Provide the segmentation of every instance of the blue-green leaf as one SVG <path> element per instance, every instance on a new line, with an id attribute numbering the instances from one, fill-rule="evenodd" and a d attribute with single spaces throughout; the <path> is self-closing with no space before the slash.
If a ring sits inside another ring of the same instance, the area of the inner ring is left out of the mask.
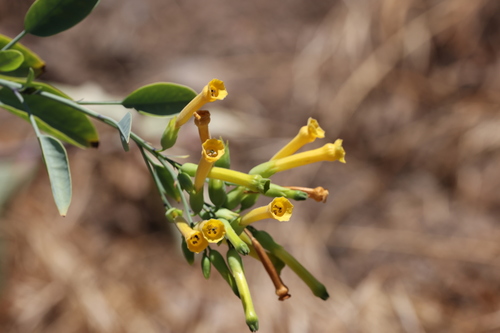
<path id="1" fill-rule="evenodd" d="M 86 115 L 68 106 L 38 94 L 34 93 L 34 90 L 41 90 L 69 99 L 69 97 L 60 91 L 49 85 L 38 82 L 32 82 L 30 88 L 22 92 L 24 100 L 35 117 L 42 121 L 45 125 L 40 127 L 43 131 L 67 142 L 82 148 L 89 147 L 97 147 L 99 142 L 97 131 Z M 12 91 L 7 88 L 0 88 L 0 106 L 10 112 L 28 121 L 28 115 L 23 106 Z M 9 78 L 9 80 L 23 84 L 25 80 Z"/>
<path id="2" fill-rule="evenodd" d="M 168 116 L 178 113 L 196 96 L 196 92 L 190 88 L 182 85 L 171 83 L 156 83 L 144 86 L 136 90 L 129 95 L 122 101 L 122 105 L 127 108 L 132 108 L 145 113 L 160 116 Z"/>
<path id="3" fill-rule="evenodd" d="M 24 57 L 24 60 L 20 67 L 15 70 L 8 73 L 9 76 L 24 77 L 28 75 L 29 68 L 33 68 L 35 77 L 37 77 L 44 72 L 45 68 L 45 62 L 36 54 L 18 42 L 10 48 L 12 50 L 16 50 L 22 53 Z M 2 48 L 10 42 L 12 38 L 0 34 L 0 48 Z"/>
<path id="4" fill-rule="evenodd" d="M 131 130 L 132 120 L 132 116 L 130 112 L 126 112 L 128 113 L 118 122 L 118 128 L 120 135 L 120 139 L 123 147 L 125 151 L 129 151 L 129 142 Z"/>
<path id="5" fill-rule="evenodd" d="M 82 21 L 94 8 L 97 4 L 99 0 L 37 0 L 32 4 L 25 17 L 24 25 L 25 31 L 33 35 L 42 37 L 54 35 L 70 28 Z"/>
<path id="6" fill-rule="evenodd" d="M 52 137 L 45 135 L 41 135 L 38 137 L 44 160 L 49 176 L 52 191 L 55 202 L 61 216 L 65 216 L 70 205 L 72 193 L 72 188 L 70 170 L 66 150 L 60 141 Z"/>
<path id="7" fill-rule="evenodd" d="M 5 72 L 13 71 L 20 67 L 24 60 L 24 58 L 23 54 L 19 51 L 15 50 L 6 50 L 4 51 L 0 51 L 0 71 Z"/>

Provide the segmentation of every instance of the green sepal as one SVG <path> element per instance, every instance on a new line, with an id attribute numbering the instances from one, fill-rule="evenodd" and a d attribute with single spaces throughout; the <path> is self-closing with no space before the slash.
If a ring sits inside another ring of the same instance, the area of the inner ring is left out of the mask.
<path id="1" fill-rule="evenodd" d="M 179 172 L 177 176 L 178 181 L 181 188 L 185 191 L 189 193 L 192 193 L 194 190 L 194 185 L 191 176 L 186 173 L 182 172 Z"/>
<path id="2" fill-rule="evenodd" d="M 189 195 L 189 202 L 192 210 L 194 214 L 196 214 L 200 213 L 203 208 L 204 204 L 204 194 L 203 190 L 199 190 L 201 191 L 192 191 Z"/>
<path id="3" fill-rule="evenodd" d="M 223 168 L 230 169 L 230 156 L 229 141 L 225 141 L 227 142 L 224 142 L 224 155 L 219 159 L 215 162 L 214 166 Z M 222 141 L 223 141 L 221 137 L 220 139 Z"/>
<path id="4" fill-rule="evenodd" d="M 260 194 L 258 193 L 247 193 L 246 195 L 245 193 L 241 201 L 241 205 L 240 210 L 242 211 L 254 206 L 258 199 Z"/>
<path id="5" fill-rule="evenodd" d="M 238 252 L 239 253 L 243 255 L 248 255 L 250 251 L 247 244 L 242 240 L 233 228 L 231 224 L 225 219 L 221 218 L 217 218 L 224 224 L 226 230 L 226 234 L 225 236 L 227 240 L 231 243 Z"/>
<path id="6" fill-rule="evenodd" d="M 265 196 L 272 197 L 286 197 L 284 198 L 300 201 L 306 200 L 308 197 L 307 193 L 304 192 L 299 190 L 294 190 L 287 188 L 274 184 L 271 183 L 270 186 L 269 190 L 265 193 Z"/>
<path id="7" fill-rule="evenodd" d="M 162 135 L 160 143 L 161 143 L 162 149 L 163 150 L 169 149 L 170 148 L 175 145 L 178 136 L 179 128 L 175 128 L 175 124 L 177 117 L 172 117 L 166 127 Z"/>
<path id="8" fill-rule="evenodd" d="M 183 216 L 183 211 L 180 209 L 174 207 L 169 209 L 168 209 L 165 214 L 165 216 L 170 223 L 174 223 L 176 218 L 180 216 Z"/>
<path id="9" fill-rule="evenodd" d="M 201 266 L 203 274 L 203 277 L 204 275 L 205 279 L 209 279 L 211 274 L 211 261 L 209 256 L 207 256 L 207 252 L 205 251 L 204 251 L 201 262 Z"/>
<path id="10" fill-rule="evenodd" d="M 178 202 L 182 201 L 181 200 L 181 193 L 179 187 L 178 189 L 178 184 L 171 172 L 164 167 L 165 166 L 155 164 L 154 167 L 156 173 L 167 195 L 173 198 Z"/>
<path id="11" fill-rule="evenodd" d="M 227 265 L 222 255 L 217 251 L 213 249 L 210 249 L 209 254 L 210 261 L 212 264 L 231 288 L 234 294 L 238 297 L 240 297 L 234 278 Z"/>
<path id="12" fill-rule="evenodd" d="M 230 210 L 234 209 L 240 205 L 245 193 L 244 194 L 245 189 L 243 186 L 239 186 L 234 188 L 228 193 L 227 192 L 227 197 L 226 201 L 223 206 L 228 209 Z"/>
<path id="13" fill-rule="evenodd" d="M 208 191 L 211 202 L 218 208 L 222 206 L 225 202 L 227 198 L 226 187 L 225 189 L 225 184 L 222 180 L 214 179 L 209 179 L 208 186 Z"/>

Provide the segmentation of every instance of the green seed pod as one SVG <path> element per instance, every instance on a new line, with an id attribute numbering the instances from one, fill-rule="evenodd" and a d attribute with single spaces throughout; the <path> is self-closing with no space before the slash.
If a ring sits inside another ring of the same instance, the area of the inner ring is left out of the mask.
<path id="1" fill-rule="evenodd" d="M 201 262 L 201 266 L 203 274 L 206 280 L 210 278 L 211 270 L 211 262 L 209 256 L 207 256 L 206 250 L 203 254 L 203 256 Z"/>
<path id="2" fill-rule="evenodd" d="M 239 255 L 235 249 L 229 249 L 227 253 L 227 261 L 230 268 L 233 274 L 240 296 L 244 310 L 245 314 L 246 322 L 248 326 L 252 332 L 256 332 L 259 326 L 258 322 L 258 318 L 254 309 L 248 284 L 245 277 L 244 272 L 242 261 Z"/>
<path id="3" fill-rule="evenodd" d="M 224 149 L 225 153 L 224 154 L 220 159 L 215 162 L 215 166 L 218 167 L 229 169 L 230 169 L 230 158 L 229 143 L 227 140 L 224 144 Z"/>
<path id="4" fill-rule="evenodd" d="M 191 265 L 194 263 L 194 256 L 195 254 L 188 249 L 187 244 L 184 237 L 182 237 L 182 239 L 181 248 L 184 256 L 188 263 Z"/>
<path id="5" fill-rule="evenodd" d="M 164 131 L 161 138 L 161 145 L 163 150 L 165 150 L 172 147 L 176 142 L 179 130 L 179 128 L 175 128 L 175 124 L 177 117 L 175 116 L 171 118 Z"/>
<path id="6" fill-rule="evenodd" d="M 211 202 L 218 208 L 222 206 L 225 202 L 227 198 L 226 190 L 224 182 L 222 180 L 214 179 L 209 179 L 208 191 Z"/>
<path id="7" fill-rule="evenodd" d="M 200 213 L 203 208 L 204 204 L 204 201 L 203 190 L 201 190 L 197 192 L 191 192 L 189 196 L 189 202 L 192 210 L 194 214 L 196 214 Z"/>
<path id="8" fill-rule="evenodd" d="M 178 181 L 181 188 L 187 192 L 189 193 L 193 192 L 194 187 L 192 179 L 189 175 L 183 172 L 179 172 L 179 173 L 177 176 Z"/>
<path id="9" fill-rule="evenodd" d="M 241 211 L 242 211 L 251 207 L 254 206 L 259 197 L 259 194 L 257 193 L 247 193 L 249 194 L 244 194 L 244 195 L 241 201 L 241 208 L 240 206 Z"/>
<path id="10" fill-rule="evenodd" d="M 239 186 L 229 191 L 231 192 L 227 193 L 227 198 L 225 204 L 224 202 L 224 207 L 230 210 L 235 209 L 241 202 L 244 196 L 244 193 L 245 189 L 243 186 Z"/>
<path id="11" fill-rule="evenodd" d="M 222 255 L 216 250 L 210 249 L 209 255 L 210 261 L 212 264 L 221 275 L 231 288 L 236 296 L 240 297 L 234 278 L 229 269 Z"/>

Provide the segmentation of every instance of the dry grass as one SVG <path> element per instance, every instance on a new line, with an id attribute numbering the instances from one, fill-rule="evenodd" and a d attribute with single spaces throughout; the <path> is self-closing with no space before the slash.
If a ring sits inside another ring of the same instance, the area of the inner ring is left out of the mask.
<path id="1" fill-rule="evenodd" d="M 270 157 L 311 116 L 317 118 L 327 133 L 327 140 L 344 139 L 348 164 L 321 164 L 276 175 L 279 184 L 327 187 L 331 193 L 327 204 L 297 203 L 293 221 L 288 224 L 261 223 L 328 286 L 331 297 L 326 303 L 313 297 L 304 285 L 287 270 L 282 274 L 293 298 L 279 303 L 262 268 L 250 260 L 245 261 L 262 332 L 500 332 L 500 230 L 498 226 L 500 175 L 500 134 L 498 62 L 500 6 L 495 0 L 448 0 L 434 1 L 400 0 L 291 1 L 203 2 L 105 0 L 83 24 L 56 37 L 25 40 L 49 63 L 45 79 L 76 86 L 90 81 L 107 88 L 107 92 L 121 97 L 140 85 L 156 81 L 175 81 L 200 89 L 211 77 L 223 78 L 231 94 L 212 111 L 213 132 L 230 140 L 234 168 L 244 171 Z M 165 226 L 161 205 L 136 152 L 121 153 L 116 134 L 99 125 L 102 141 L 98 151 L 69 150 L 74 180 L 74 202 L 65 220 L 56 215 L 44 169 L 39 169 L 12 196 L 1 217 L 6 275 L 0 317 L 3 332 L 245 332 L 246 328 L 240 304 L 217 275 L 205 282 L 199 268 L 186 265 L 177 249 L 178 237 Z M 3 112 L 0 116 L 0 162 L 13 155 L 16 166 L 11 175 L 22 173 L 20 167 L 40 166 L 36 145 L 27 125 Z M 27 1 L 0 3 L 0 30 L 12 36 L 19 31 Z M 197 154 L 195 131 L 186 130 L 179 153 Z M 137 117 L 135 128 L 154 142 L 159 129 Z"/>

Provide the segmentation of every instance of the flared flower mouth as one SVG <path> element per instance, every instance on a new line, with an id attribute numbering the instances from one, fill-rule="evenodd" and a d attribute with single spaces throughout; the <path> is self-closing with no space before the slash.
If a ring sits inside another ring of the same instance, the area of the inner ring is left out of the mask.
<path id="1" fill-rule="evenodd" d="M 212 243 L 216 243 L 222 240 L 225 236 L 226 232 L 224 224 L 220 221 L 216 219 L 206 220 L 201 222 L 195 226 L 195 229 L 201 232 L 208 242 Z"/>
<path id="2" fill-rule="evenodd" d="M 271 213 L 273 218 L 281 222 L 290 220 L 293 210 L 293 204 L 287 199 L 283 197 L 278 197 L 280 198 L 276 198 L 268 205 L 268 209 L 270 213 Z"/>
<path id="3" fill-rule="evenodd" d="M 345 158 L 345 151 L 342 145 L 343 140 L 339 139 L 338 139 L 333 143 L 327 144 L 324 146 L 325 152 L 327 156 L 327 160 L 332 161 L 338 160 L 339 162 L 346 163 Z"/>
<path id="4" fill-rule="evenodd" d="M 186 240 L 187 245 L 188 249 L 192 252 L 199 253 L 205 249 L 208 245 L 208 241 L 205 238 L 202 233 L 198 231 L 194 231 Z"/>
<path id="5" fill-rule="evenodd" d="M 210 163 L 214 163 L 223 156 L 225 151 L 224 149 L 224 145 L 222 141 L 217 139 L 208 139 L 203 143 L 202 147 L 202 151 L 203 157 L 206 161 Z"/>
<path id="6" fill-rule="evenodd" d="M 205 98 L 210 102 L 212 102 L 216 100 L 223 100 L 228 94 L 228 93 L 225 87 L 224 82 L 218 79 L 213 79 L 204 87 L 203 92 Z"/>
<path id="7" fill-rule="evenodd" d="M 321 128 L 316 120 L 312 118 L 309 118 L 308 121 L 307 126 L 307 130 L 310 137 L 314 139 L 313 140 L 316 138 L 324 138 L 325 136 L 325 131 Z"/>

